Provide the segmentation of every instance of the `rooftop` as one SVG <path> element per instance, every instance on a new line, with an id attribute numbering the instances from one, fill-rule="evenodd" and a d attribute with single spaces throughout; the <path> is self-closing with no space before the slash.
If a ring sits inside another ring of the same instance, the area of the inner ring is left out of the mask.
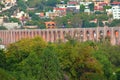
<path id="1" fill-rule="evenodd" d="M 113 5 L 120 5 L 120 2 L 112 2 L 114 3 L 110 3 Z"/>

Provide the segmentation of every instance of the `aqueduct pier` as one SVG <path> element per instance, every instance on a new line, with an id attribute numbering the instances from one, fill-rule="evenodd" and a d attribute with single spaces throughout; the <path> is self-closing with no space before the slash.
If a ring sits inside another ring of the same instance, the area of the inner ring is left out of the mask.
<path id="1" fill-rule="evenodd" d="M 0 32 L 1 44 L 6 45 L 10 44 L 22 39 L 23 38 L 34 38 L 36 36 L 40 36 L 45 40 L 48 42 L 54 42 L 58 40 L 59 39 L 63 40 L 61 41 L 66 41 L 65 37 L 66 35 L 67 34 L 68 34 L 73 37 L 73 36 L 78 38 L 81 41 L 91 40 L 95 41 L 95 40 L 97 41 L 101 39 L 99 38 L 106 38 L 104 37 L 109 36 L 110 40 L 110 41 L 113 45 L 118 44 L 120 44 L 120 27 L 99 27 L 95 28 L 69 28 L 53 29 L 35 29 L 29 30 L 31 29 L 17 30 L 0 30 Z"/>

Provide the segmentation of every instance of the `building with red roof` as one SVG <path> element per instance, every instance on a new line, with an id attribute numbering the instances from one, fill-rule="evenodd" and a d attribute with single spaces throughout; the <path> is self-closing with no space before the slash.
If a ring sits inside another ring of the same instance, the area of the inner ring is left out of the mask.
<path id="1" fill-rule="evenodd" d="M 103 7 L 109 4 L 105 2 L 99 2 L 97 6 L 94 6 L 94 10 L 99 10 L 100 11 L 104 10 Z"/>
<path id="2" fill-rule="evenodd" d="M 73 5 L 77 5 L 79 3 L 76 1 L 70 1 L 66 4 Z"/>
<path id="3" fill-rule="evenodd" d="M 53 12 L 59 13 L 58 14 L 58 16 L 63 17 L 61 16 L 66 16 L 66 8 L 62 8 L 54 7 Z"/>

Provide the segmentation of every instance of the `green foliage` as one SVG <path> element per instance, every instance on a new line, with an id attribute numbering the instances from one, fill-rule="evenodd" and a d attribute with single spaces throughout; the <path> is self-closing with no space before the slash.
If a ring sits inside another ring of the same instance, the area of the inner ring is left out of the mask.
<path id="1" fill-rule="evenodd" d="M 48 44 L 38 37 L 31 39 L 24 39 L 12 44 L 8 46 L 5 52 L 2 50 L 0 50 L 0 57 L 1 59 L 0 64 L 0 68 L 2 68 L 5 70 L 0 69 L 0 78 L 1 76 L 1 75 L 8 76 L 8 77 L 2 77 L 7 79 L 4 79 L 3 80 L 49 80 L 75 80 L 119 80 L 119 70 L 120 64 L 119 66 L 120 60 L 120 56 L 119 54 L 120 46 L 117 45 L 115 46 L 110 45 L 108 41 L 104 40 L 105 41 L 101 43 L 88 41 L 86 42 L 80 43 L 78 39 L 75 38 L 75 36 L 71 37 L 71 36 L 65 38 L 69 41 L 65 43 L 60 42 L 58 43 L 52 43 Z M 10 78 L 8 79 L 7 78 L 9 77 L 10 75 Z M 13 77 L 11 77 L 12 74 Z"/>
<path id="2" fill-rule="evenodd" d="M 104 10 L 109 9 L 111 9 L 111 6 L 103 6 L 103 8 Z"/>
<path id="3" fill-rule="evenodd" d="M 118 19 L 113 20 L 111 23 L 108 23 L 108 26 L 111 27 L 119 26 L 120 25 L 119 21 L 120 23 L 120 20 Z"/>
<path id="4" fill-rule="evenodd" d="M 42 0 L 28 0 L 27 3 L 28 6 L 33 8 L 36 7 L 38 7 L 36 6 L 42 2 Z"/>
<path id="5" fill-rule="evenodd" d="M 16 6 L 14 6 L 9 9 L 2 12 L 1 11 L 1 15 L 5 15 L 6 16 L 11 17 L 12 14 L 13 16 L 14 11 L 19 7 Z"/>
<path id="6" fill-rule="evenodd" d="M 89 22 L 89 27 L 97 27 L 97 24 L 93 22 L 91 22 L 90 24 Z"/>
<path id="7" fill-rule="evenodd" d="M 98 26 L 103 27 L 104 27 L 104 25 L 102 21 L 99 21 L 98 24 Z"/>
<path id="8" fill-rule="evenodd" d="M 41 54 L 43 49 L 47 46 L 47 43 L 44 41 L 42 41 L 44 40 L 38 37 L 37 37 L 33 39 L 24 39 L 19 41 L 14 44 L 10 44 L 8 48 L 7 49 L 7 54 L 6 52 L 7 60 L 7 65 L 10 65 L 6 67 L 9 68 L 7 69 L 13 70 L 18 64 L 19 63 L 28 57 L 31 52 L 36 52 L 37 54 Z"/>
<path id="9" fill-rule="evenodd" d="M 117 70 L 115 74 L 117 79 L 118 80 L 120 80 L 120 70 L 119 70 L 118 71 Z"/>
<path id="10" fill-rule="evenodd" d="M 3 26 L 0 26 L 0 30 L 6 30 L 8 29 Z"/>
<path id="11" fill-rule="evenodd" d="M 0 10 L 6 6 L 0 2 Z"/>
<path id="12" fill-rule="evenodd" d="M 12 54 L 7 55 L 8 60 L 6 61 L 10 60 L 9 61 L 13 60 L 12 61 L 12 64 L 8 63 L 6 63 L 10 65 L 9 66 L 8 70 L 11 70 L 11 68 L 13 72 L 11 72 L 12 75 L 16 77 L 17 80 L 52 80 L 50 79 L 55 80 L 62 80 L 63 76 L 62 75 L 62 71 L 59 64 L 59 60 L 58 60 L 54 50 L 54 47 L 50 46 L 47 47 L 45 42 L 40 38 L 36 38 L 32 39 L 20 41 L 16 43 L 14 44 L 16 44 L 16 48 L 12 47 L 14 46 L 10 46 L 8 52 Z M 10 51 L 11 49 L 13 50 L 15 49 L 15 51 Z M 15 65 L 16 66 L 11 66 L 11 65 Z M 16 55 L 17 53 L 18 55 L 18 56 Z M 12 57 L 12 59 L 11 58 L 9 57 Z M 28 45 L 29 43 L 29 47 Z M 16 49 L 17 47 L 17 51 Z M 22 57 L 22 61 L 21 59 Z M 22 46 L 24 47 L 21 47 Z"/>
<path id="13" fill-rule="evenodd" d="M 85 6 L 84 5 L 80 5 L 80 12 L 84 12 L 85 8 Z"/>
<path id="14" fill-rule="evenodd" d="M 24 0 L 18 0 L 17 2 L 19 9 L 26 12 L 27 6 Z"/>
<path id="15" fill-rule="evenodd" d="M 106 56 L 102 50 L 97 50 L 99 51 L 95 51 L 94 54 L 95 58 L 100 62 L 103 68 L 104 74 L 108 80 L 112 75 L 112 66 L 111 62 L 110 62 L 108 57 Z"/>
<path id="16" fill-rule="evenodd" d="M 17 80 L 11 76 L 8 72 L 0 68 L 0 79 L 3 80 Z"/>
<path id="17" fill-rule="evenodd" d="M 5 68 L 6 66 L 6 58 L 4 50 L 0 49 L 0 66 L 1 68 Z"/>
<path id="18" fill-rule="evenodd" d="M 100 20 L 104 21 L 107 20 L 108 20 L 108 18 L 107 14 L 99 14 L 101 15 L 97 15 L 97 19 Z"/>
<path id="19" fill-rule="evenodd" d="M 79 14 L 75 14 L 77 15 L 73 15 L 75 16 L 71 18 L 71 23 L 73 27 L 81 27 L 82 25 L 82 21 L 80 17 L 82 16 Z"/>
<path id="20" fill-rule="evenodd" d="M 82 75 L 87 72 L 94 73 L 96 73 L 103 74 L 102 69 L 102 68 L 97 60 L 94 58 L 93 57 L 90 53 L 91 51 L 91 47 L 86 44 L 76 44 L 72 45 L 71 42 L 67 42 L 69 43 L 59 45 L 58 48 L 59 57 L 61 66 L 66 75 L 69 76 L 70 80 L 79 80 Z"/>
<path id="21" fill-rule="evenodd" d="M 20 23 L 19 19 L 15 18 L 9 18 L 9 21 L 12 22 L 16 22 L 20 24 Z"/>
<path id="22" fill-rule="evenodd" d="M 61 3 L 60 2 L 60 0 L 47 0 L 46 3 L 47 6 L 53 6 L 54 8 L 55 4 Z"/>
<path id="23" fill-rule="evenodd" d="M 94 11 L 94 3 L 90 3 L 92 4 L 89 4 L 90 11 Z"/>
<path id="24" fill-rule="evenodd" d="M 55 54 L 53 47 L 50 46 L 50 47 L 45 48 L 44 52 L 43 53 L 40 58 L 41 59 L 40 63 L 41 67 L 40 71 L 43 73 L 40 73 L 39 78 L 39 80 L 62 80 L 63 76 L 62 78 L 62 71 L 60 67 L 59 62 Z"/>
<path id="25" fill-rule="evenodd" d="M 61 26 L 67 27 L 68 23 L 67 21 L 68 21 L 67 17 L 59 17 L 61 18 L 57 17 L 56 17 L 55 21 L 57 25 L 58 28 L 63 27 Z"/>
<path id="26" fill-rule="evenodd" d="M 89 22 L 90 21 L 87 20 L 83 21 L 83 23 L 82 27 L 85 28 L 89 27 Z"/>
<path id="27" fill-rule="evenodd" d="M 83 76 L 79 79 L 82 80 L 106 80 L 108 79 L 104 79 L 106 78 L 102 75 L 95 73 L 87 73 L 83 74 Z"/>

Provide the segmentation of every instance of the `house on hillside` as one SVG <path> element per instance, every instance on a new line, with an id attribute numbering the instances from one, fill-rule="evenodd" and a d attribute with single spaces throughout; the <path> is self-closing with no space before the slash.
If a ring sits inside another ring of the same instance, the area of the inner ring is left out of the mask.
<path id="1" fill-rule="evenodd" d="M 103 11 L 104 10 L 104 6 L 107 6 L 109 4 L 105 2 L 99 2 L 98 4 L 94 6 L 94 10 L 97 11 Z"/>
<path id="2" fill-rule="evenodd" d="M 38 12 L 40 13 L 35 13 L 35 15 L 39 16 L 41 18 L 45 18 L 45 16 L 44 12 Z"/>
<path id="3" fill-rule="evenodd" d="M 70 12 L 68 11 L 78 13 L 80 9 L 80 6 L 78 2 L 74 1 L 70 1 L 68 2 L 67 3 L 67 11 Z"/>
<path id="4" fill-rule="evenodd" d="M 5 6 L 1 9 L 1 12 L 9 9 L 14 6 L 15 6 L 17 1 L 15 0 L 2 0 L 0 1 L 1 3 L 2 4 Z"/>
<path id="5" fill-rule="evenodd" d="M 60 13 L 56 12 L 49 11 L 45 13 L 45 17 L 48 18 L 53 19 L 58 16 L 60 15 L 58 14 Z"/>
<path id="6" fill-rule="evenodd" d="M 66 8 L 64 8 L 54 7 L 53 10 L 53 12 L 59 14 L 56 16 L 63 17 L 61 16 L 66 16 Z"/>
<path id="7" fill-rule="evenodd" d="M 112 9 L 113 19 L 120 19 L 120 2 L 113 2 L 112 4 L 111 2 Z"/>
<path id="8" fill-rule="evenodd" d="M 65 4 L 56 4 L 56 7 L 59 8 L 66 8 L 68 6 Z"/>
<path id="9" fill-rule="evenodd" d="M 46 28 L 47 29 L 52 29 L 56 28 L 56 23 L 52 21 L 47 21 L 49 22 L 45 22 Z"/>

